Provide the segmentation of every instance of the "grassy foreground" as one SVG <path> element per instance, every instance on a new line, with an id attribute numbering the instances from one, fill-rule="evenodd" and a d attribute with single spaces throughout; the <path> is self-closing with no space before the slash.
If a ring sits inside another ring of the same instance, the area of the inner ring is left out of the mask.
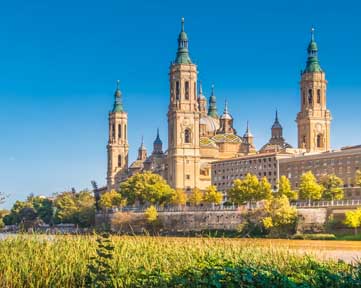
<path id="1" fill-rule="evenodd" d="M 273 246 L 261 246 L 253 244 L 252 240 L 240 242 L 234 239 L 180 238 L 134 237 L 111 237 L 115 248 L 114 257 L 111 261 L 113 273 L 113 287 L 329 287 L 361 287 L 361 265 L 352 266 L 343 262 L 319 262 L 311 257 L 294 254 L 285 248 L 277 248 Z M 0 287 L 86 287 L 85 280 L 90 257 L 96 255 L 96 237 L 88 236 L 15 236 L 0 241 Z"/>

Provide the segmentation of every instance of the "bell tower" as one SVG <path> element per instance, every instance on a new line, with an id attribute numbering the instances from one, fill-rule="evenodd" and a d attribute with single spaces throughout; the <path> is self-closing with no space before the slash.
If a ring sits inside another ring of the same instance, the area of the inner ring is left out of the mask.
<path id="1" fill-rule="evenodd" d="M 187 191 L 199 186 L 200 164 L 199 135 L 199 124 L 200 116 L 199 107 L 197 99 L 197 66 L 193 64 L 190 58 L 188 48 L 188 38 L 184 28 L 184 18 L 182 18 L 181 27 L 181 31 L 178 38 L 178 49 L 175 61 L 170 66 L 169 78 L 170 84 L 170 101 L 168 111 L 168 181 L 171 186 L 176 189 L 183 189 Z"/>
<path id="2" fill-rule="evenodd" d="M 127 137 L 127 113 L 124 111 L 122 103 L 122 94 L 119 87 L 119 79 L 117 82 L 117 87 L 114 95 L 115 99 L 113 108 L 109 115 L 109 135 L 107 148 L 108 154 L 107 188 L 109 192 L 112 189 L 117 189 L 119 184 L 126 175 L 128 167 L 128 153 L 129 147 Z"/>
<path id="3" fill-rule="evenodd" d="M 321 152 L 330 150 L 330 124 L 332 119 L 330 111 L 326 108 L 326 95 L 327 81 L 325 78 L 325 72 L 321 69 L 318 58 L 318 49 L 314 34 L 314 28 L 311 29 L 311 40 L 308 46 L 308 57 L 305 70 L 301 74 L 300 89 L 301 97 L 300 102 L 301 110 L 298 114 L 296 120 L 298 128 L 298 148 L 306 149 L 307 152 Z"/>

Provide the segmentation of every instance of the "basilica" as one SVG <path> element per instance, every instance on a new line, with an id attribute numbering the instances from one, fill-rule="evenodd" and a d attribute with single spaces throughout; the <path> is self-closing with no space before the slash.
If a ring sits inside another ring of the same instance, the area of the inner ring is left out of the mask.
<path id="1" fill-rule="evenodd" d="M 188 38 L 184 28 L 184 19 L 182 19 L 176 56 L 169 69 L 169 104 L 167 116 L 168 120 L 168 146 L 165 150 L 158 130 L 153 145 L 153 150 L 149 156 L 143 142 L 139 146 L 137 159 L 129 165 L 128 158 L 129 145 L 127 136 L 128 122 L 127 113 L 123 107 L 122 96 L 118 83 L 114 98 L 114 105 L 112 110 L 109 114 L 109 136 L 107 148 L 108 153 L 107 186 L 108 190 L 118 187 L 119 183 L 134 174 L 143 171 L 151 171 L 164 177 L 173 188 L 188 191 L 196 187 L 203 190 L 211 184 L 211 163 L 217 161 L 238 158 L 249 155 L 275 152 L 280 153 L 321 152 L 330 150 L 330 128 L 331 116 L 329 111 L 326 107 L 326 89 L 327 83 L 324 72 L 321 68 L 318 59 L 318 50 L 313 31 L 308 48 L 308 57 L 305 69 L 301 72 L 300 91 L 300 111 L 297 116 L 298 136 L 298 147 L 294 148 L 283 138 L 283 130 L 276 110 L 274 122 L 271 129 L 271 138 L 260 150 L 256 149 L 248 123 L 243 135 L 238 133 L 233 126 L 233 117 L 226 101 L 222 113 L 218 113 L 216 94 L 213 84 L 209 100 L 204 96 L 201 81 L 197 79 L 198 73 L 197 66 L 191 61 Z"/>

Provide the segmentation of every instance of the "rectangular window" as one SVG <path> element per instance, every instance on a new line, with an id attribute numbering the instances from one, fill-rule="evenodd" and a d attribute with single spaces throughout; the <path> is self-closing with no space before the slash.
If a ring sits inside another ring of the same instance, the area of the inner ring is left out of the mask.
<path id="1" fill-rule="evenodd" d="M 121 138 L 122 136 L 121 124 L 118 124 L 118 138 Z"/>
<path id="2" fill-rule="evenodd" d="M 180 88 L 179 81 L 176 81 L 176 98 L 178 101 L 180 97 L 179 92 L 180 94 Z"/>

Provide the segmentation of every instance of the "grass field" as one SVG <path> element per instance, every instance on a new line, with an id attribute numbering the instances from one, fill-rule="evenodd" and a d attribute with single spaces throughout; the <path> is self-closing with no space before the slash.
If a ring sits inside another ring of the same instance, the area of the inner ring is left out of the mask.
<path id="1" fill-rule="evenodd" d="M 361 250 L 361 242 L 331 241 L 274 240 L 219 239 L 198 238 L 125 237 L 111 237 L 114 248 L 113 258 L 110 262 L 111 270 L 112 287 L 329 287 L 361 287 L 361 266 L 356 263 L 350 264 L 343 261 L 319 260 L 328 258 L 327 251 L 337 251 L 341 249 L 354 255 Z M 97 244 L 95 236 L 27 236 L 9 237 L 0 241 L 0 287 L 86 287 L 87 264 L 96 253 Z M 305 255 L 309 252 L 315 256 Z"/>

